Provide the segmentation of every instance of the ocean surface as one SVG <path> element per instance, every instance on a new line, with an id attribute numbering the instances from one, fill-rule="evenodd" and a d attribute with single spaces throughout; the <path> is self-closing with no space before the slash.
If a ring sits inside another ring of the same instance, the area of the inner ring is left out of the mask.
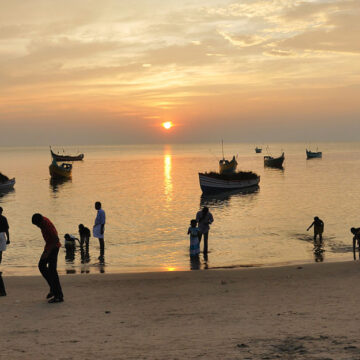
<path id="1" fill-rule="evenodd" d="M 39 229 L 31 224 L 32 213 L 39 212 L 53 221 L 62 241 L 65 233 L 76 234 L 78 224 L 83 223 L 91 229 L 96 215 L 93 202 L 101 201 L 107 217 L 105 236 L 105 264 L 99 264 L 99 244 L 96 238 L 90 238 L 90 259 L 86 260 L 77 249 L 74 256 L 66 254 L 64 247 L 59 250 L 59 273 L 140 272 L 263 266 L 311 262 L 352 260 L 352 235 L 349 230 L 352 226 L 360 227 L 359 201 L 360 197 L 360 143 L 317 143 L 323 154 L 323 159 L 306 160 L 306 143 L 270 144 L 271 155 L 277 156 L 285 152 L 284 170 L 264 168 L 262 156 L 268 154 L 264 145 L 262 154 L 255 154 L 255 144 L 225 144 L 224 149 L 226 159 L 238 154 L 238 169 L 254 171 L 261 176 L 260 187 L 252 192 L 242 192 L 203 196 L 199 185 L 198 172 L 218 170 L 218 161 L 221 157 L 221 143 L 195 145 L 87 146 L 64 148 L 67 153 L 85 152 L 85 161 L 73 163 L 73 179 L 56 185 L 51 183 L 48 168 L 51 161 L 48 147 L 0 148 L 0 172 L 16 179 L 15 191 L 0 195 L 0 204 L 10 225 L 11 244 L 4 254 L 0 269 L 9 275 L 38 274 L 37 265 L 44 243 Z M 191 263 L 189 257 L 189 239 L 187 233 L 189 222 L 203 205 L 208 206 L 214 218 L 209 237 L 209 252 L 207 260 L 201 255 L 199 262 Z M 324 245 L 314 244 L 312 230 L 306 231 L 314 216 L 318 216 L 325 222 Z M 62 148 L 54 148 L 62 152 Z"/>

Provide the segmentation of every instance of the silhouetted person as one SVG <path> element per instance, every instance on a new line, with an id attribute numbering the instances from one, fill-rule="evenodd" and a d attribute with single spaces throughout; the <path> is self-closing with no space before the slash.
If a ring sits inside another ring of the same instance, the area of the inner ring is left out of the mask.
<path id="1" fill-rule="evenodd" d="M 3 209 L 4 208 L 0 207 L 0 264 L 2 261 L 2 252 L 6 250 L 7 245 L 10 244 L 9 227 L 8 222 L 6 217 L 2 215 L 3 211 Z"/>
<path id="2" fill-rule="evenodd" d="M 314 227 L 314 239 L 315 241 L 318 234 L 319 236 L 320 241 L 322 241 L 322 236 L 324 229 L 324 222 L 316 216 L 315 218 L 314 216 L 314 220 L 312 223 L 307 229 L 307 232 L 313 225 Z"/>
<path id="3" fill-rule="evenodd" d="M 79 229 L 80 243 L 81 251 L 83 251 L 84 250 L 83 247 L 85 244 L 85 253 L 88 258 L 89 258 L 89 242 L 91 233 L 90 232 L 89 228 L 85 227 L 83 224 L 79 224 L 78 229 Z"/>
<path id="4" fill-rule="evenodd" d="M 65 248 L 66 252 L 65 259 L 68 261 L 73 262 L 75 258 L 76 240 L 80 241 L 79 240 L 73 236 L 69 234 L 65 234 L 64 236 L 65 242 Z"/>
<path id="5" fill-rule="evenodd" d="M 353 238 L 353 252 L 354 260 L 356 260 L 356 245 L 357 245 L 359 252 L 359 260 L 360 258 L 360 228 L 356 228 L 352 227 L 350 231 L 354 235 Z"/>
<path id="6" fill-rule="evenodd" d="M 104 240 L 105 220 L 105 212 L 101 207 L 101 203 L 96 201 L 95 206 L 96 211 L 97 209 L 97 214 L 93 228 L 93 236 L 99 239 L 100 250 L 100 254 L 99 259 L 102 263 L 104 260 Z"/>
<path id="7" fill-rule="evenodd" d="M 208 235 L 210 228 L 210 224 L 212 224 L 214 220 L 212 215 L 209 211 L 208 207 L 205 206 L 201 211 L 197 212 L 196 217 L 196 221 L 198 222 L 199 234 L 199 243 L 201 243 L 202 236 L 204 236 L 204 246 L 203 250 L 204 256 L 207 256 L 208 248 Z"/>
<path id="8" fill-rule="evenodd" d="M 45 243 L 45 247 L 40 259 L 38 266 L 41 273 L 48 283 L 50 288 L 50 291 L 47 297 L 49 303 L 55 303 L 63 301 L 63 295 L 57 271 L 57 262 L 59 250 L 61 246 L 56 228 L 49 219 L 45 217 L 38 213 L 37 213 L 32 216 L 32 223 L 41 229 L 42 235 L 44 239 Z"/>

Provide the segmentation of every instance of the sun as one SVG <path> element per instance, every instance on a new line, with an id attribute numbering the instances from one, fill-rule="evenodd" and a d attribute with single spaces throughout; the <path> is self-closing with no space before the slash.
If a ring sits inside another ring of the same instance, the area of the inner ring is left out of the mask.
<path id="1" fill-rule="evenodd" d="M 167 130 L 168 130 L 173 127 L 173 126 L 172 122 L 168 121 L 169 122 L 164 122 L 162 123 L 162 127 Z"/>

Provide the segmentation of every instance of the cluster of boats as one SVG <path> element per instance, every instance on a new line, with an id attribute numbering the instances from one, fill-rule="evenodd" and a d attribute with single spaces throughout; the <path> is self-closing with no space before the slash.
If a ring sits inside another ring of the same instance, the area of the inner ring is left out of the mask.
<path id="1" fill-rule="evenodd" d="M 52 179 L 70 179 L 72 176 L 72 164 L 66 162 L 81 161 L 84 159 L 84 154 L 73 155 L 69 155 L 54 153 L 50 146 L 51 158 L 52 156 L 52 162 L 49 167 L 50 175 Z"/>
<path id="2" fill-rule="evenodd" d="M 201 189 L 204 194 L 221 191 L 240 190 L 258 186 L 261 177 L 252 172 L 243 172 L 241 171 L 237 172 L 236 169 L 238 164 L 234 155 L 231 161 L 225 159 L 223 154 L 223 158 L 219 162 L 219 172 L 211 172 L 199 173 L 199 180 Z M 264 156 L 264 166 L 283 169 L 283 163 L 285 159 L 285 155 L 283 151 L 279 157 L 275 157 L 268 155 Z M 306 149 L 306 153 L 307 159 L 322 158 L 322 152 L 318 151 L 314 152 L 310 150 Z M 256 146 L 255 153 L 262 153 L 262 148 Z"/>

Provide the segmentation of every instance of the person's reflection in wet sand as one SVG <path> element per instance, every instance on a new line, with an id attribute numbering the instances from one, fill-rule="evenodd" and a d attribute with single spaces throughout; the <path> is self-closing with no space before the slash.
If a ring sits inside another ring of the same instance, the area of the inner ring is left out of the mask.
<path id="1" fill-rule="evenodd" d="M 99 265 L 99 272 L 101 273 L 105 273 L 105 262 L 100 262 Z"/>
<path id="2" fill-rule="evenodd" d="M 80 246 L 81 264 L 81 273 L 90 273 L 90 270 L 88 265 L 90 261 L 89 249 L 88 245 L 87 247 L 86 245 L 84 250 L 84 246 Z"/>
<path id="3" fill-rule="evenodd" d="M 323 240 L 314 240 L 314 250 L 313 248 L 314 258 L 315 262 L 323 262 L 324 260 L 324 255 L 325 251 L 323 247 Z"/>
<path id="4" fill-rule="evenodd" d="M 201 265 L 199 256 L 190 256 L 190 270 L 200 270 L 200 265 Z"/>
<path id="5" fill-rule="evenodd" d="M 68 246 L 66 247 L 65 248 L 65 257 L 66 263 L 73 263 L 75 259 L 75 247 Z"/>
<path id="6" fill-rule="evenodd" d="M 207 253 L 202 255 L 204 255 L 204 261 L 203 266 L 204 264 L 204 269 L 208 269 L 209 268 L 208 261 L 208 255 Z"/>

